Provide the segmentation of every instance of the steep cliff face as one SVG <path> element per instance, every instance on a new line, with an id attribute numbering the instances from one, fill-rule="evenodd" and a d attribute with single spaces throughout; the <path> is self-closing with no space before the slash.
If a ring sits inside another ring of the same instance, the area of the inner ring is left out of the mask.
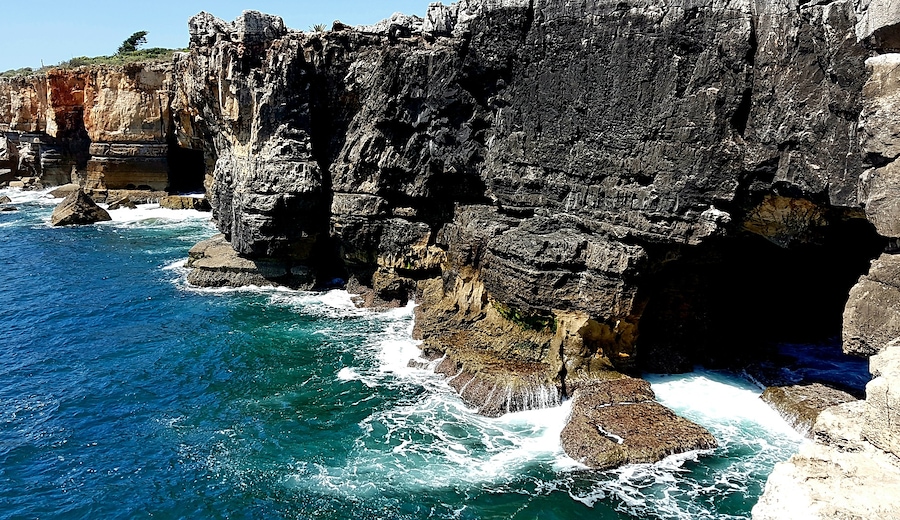
<path id="1" fill-rule="evenodd" d="M 4 131 L 9 169 L 16 175 L 38 177 L 43 185 L 56 185 L 77 182 L 102 197 L 108 189 L 134 189 L 161 190 L 193 184 L 193 190 L 202 187 L 202 163 L 198 167 L 175 146 L 171 146 L 173 127 L 169 113 L 172 65 L 168 63 L 151 63 L 111 67 L 93 67 L 68 70 L 52 69 L 48 73 L 0 81 L 0 127 Z M 191 175 L 190 168 L 200 169 L 199 181 L 180 182 Z"/>
<path id="2" fill-rule="evenodd" d="M 166 66 L 64 71 L 0 82 L 0 117 L 9 133 L 0 160 L 55 182 L 71 167 L 92 188 L 175 185 L 175 162 L 203 176 L 222 236 L 191 251 L 192 282 L 205 284 L 280 283 L 305 288 L 345 285 L 371 305 L 418 299 L 416 333 L 464 398 L 489 416 L 557 402 L 563 396 L 580 395 L 578 402 L 603 403 L 596 393 L 615 387 L 616 405 L 649 401 L 639 384 L 620 385 L 622 373 L 643 367 L 680 371 L 700 362 L 725 365 L 747 362 L 766 340 L 838 334 L 843 324 L 846 351 L 871 356 L 897 335 L 896 242 L 900 237 L 897 52 L 900 48 L 896 0 L 775 1 L 743 0 L 654 1 L 463 0 L 450 6 L 432 5 L 423 19 L 398 15 L 375 25 L 353 29 L 336 23 L 331 31 L 310 34 L 289 30 L 279 17 L 249 11 L 230 24 L 203 12 L 190 20 L 191 49 Z M 897 440 L 879 433 L 890 416 L 893 361 L 880 361 L 866 414 L 876 426 L 863 440 L 891 457 Z M 609 419 L 578 411 L 586 431 Z M 863 281 L 871 259 L 886 251 Z M 710 445 L 700 434 L 693 446 Z"/>
<path id="3" fill-rule="evenodd" d="M 866 216 L 881 235 L 890 239 L 887 251 L 872 262 L 868 271 L 851 290 L 843 315 L 843 346 L 846 353 L 870 357 L 870 369 L 874 378 L 866 385 L 866 400 L 828 408 L 820 414 L 813 427 L 813 440 L 803 445 L 798 454 L 777 465 L 767 483 L 765 493 L 753 510 L 753 517 L 758 520 L 790 517 L 827 518 L 900 518 L 900 506 L 894 498 L 900 493 L 900 432 L 896 420 L 900 404 L 900 301 L 898 282 L 900 259 L 897 254 L 897 179 L 896 160 L 900 154 L 900 114 L 897 110 L 900 93 L 900 18 L 896 3 L 876 1 L 858 3 L 856 35 L 877 54 L 866 60 L 867 79 L 862 89 L 858 140 L 870 166 L 860 175 L 859 198 L 864 205 Z"/>
<path id="4" fill-rule="evenodd" d="M 418 326 L 426 351 L 445 355 L 485 385 L 511 389 L 518 403 L 537 387 L 571 391 L 578 384 L 644 363 L 670 370 L 709 360 L 726 363 L 738 354 L 719 347 L 737 331 L 748 344 L 793 330 L 814 331 L 825 313 L 837 328 L 843 300 L 859 274 L 884 245 L 866 221 L 858 198 L 857 177 L 878 160 L 860 146 L 858 131 L 869 50 L 857 43 L 857 6 L 848 1 L 809 5 L 740 1 L 661 5 L 653 1 L 572 3 L 504 1 L 433 5 L 423 21 L 403 16 L 355 31 L 341 25 L 326 33 L 306 34 L 287 30 L 279 18 L 249 12 L 231 24 L 202 13 L 191 20 L 191 52 L 176 59 L 175 119 L 181 146 L 203 148 L 213 167 L 209 187 L 220 229 L 241 255 L 280 262 L 279 281 L 306 288 L 338 279 L 373 290 L 369 301 L 402 299 L 415 292 L 421 305 Z M 790 324 L 777 307 L 765 328 L 751 316 L 769 281 L 796 287 L 784 307 L 805 309 Z M 825 265 L 815 260 L 824 254 L 834 259 Z"/>

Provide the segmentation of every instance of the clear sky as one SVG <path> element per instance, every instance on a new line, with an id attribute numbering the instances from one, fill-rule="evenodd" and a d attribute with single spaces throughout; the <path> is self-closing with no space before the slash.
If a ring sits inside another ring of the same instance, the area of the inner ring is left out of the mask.
<path id="1" fill-rule="evenodd" d="M 289 28 L 307 30 L 314 24 L 322 23 L 330 27 L 334 19 L 352 25 L 373 23 L 399 12 L 423 16 L 431 0 L 298 0 L 116 0 L 83 1 L 65 0 L 3 0 L 0 15 L 0 71 L 25 67 L 39 68 L 41 64 L 50 65 L 79 56 L 113 55 L 121 43 L 133 33 L 142 30 L 148 31 L 146 47 L 185 48 L 189 43 L 187 19 L 203 10 L 231 22 L 244 10 L 256 10 L 281 16 Z"/>

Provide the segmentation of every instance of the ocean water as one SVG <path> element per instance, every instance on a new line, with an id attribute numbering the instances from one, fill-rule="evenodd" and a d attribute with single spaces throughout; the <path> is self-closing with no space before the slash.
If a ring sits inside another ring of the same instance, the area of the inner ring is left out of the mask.
<path id="1" fill-rule="evenodd" d="M 47 223 L 56 201 L 44 193 L 3 190 L 21 211 L 0 214 L 0 519 L 156 518 L 517 519 L 747 518 L 774 464 L 791 456 L 801 439 L 757 397 L 761 391 L 736 376 L 706 371 L 649 378 L 662 403 L 710 429 L 720 442 L 719 449 L 676 456 L 654 465 L 636 465 L 605 472 L 589 471 L 563 454 L 558 441 L 568 406 L 491 418 L 480 417 L 462 403 L 439 375 L 406 366 L 419 352 L 411 337 L 413 307 L 380 312 L 356 309 L 345 292 L 309 293 L 273 289 L 199 290 L 187 286 L 182 264 L 192 244 L 215 233 L 206 213 L 160 209 L 152 205 L 112 212 L 114 222 L 56 230 Z"/>

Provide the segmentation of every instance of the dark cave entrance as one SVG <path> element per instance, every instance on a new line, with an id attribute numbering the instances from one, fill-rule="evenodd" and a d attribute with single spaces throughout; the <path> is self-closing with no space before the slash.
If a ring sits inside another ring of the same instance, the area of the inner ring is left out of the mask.
<path id="1" fill-rule="evenodd" d="M 181 147 L 176 144 L 170 144 L 168 148 L 168 193 L 192 193 L 203 192 L 206 169 L 205 159 L 203 150 L 197 150 Z"/>
<path id="2" fill-rule="evenodd" d="M 684 246 L 677 250 L 649 247 L 652 268 L 644 294 L 646 305 L 640 321 L 640 335 L 637 342 L 639 369 L 648 372 L 689 372 L 696 364 L 712 368 L 741 368 L 777 357 L 777 345 L 787 343 L 839 343 L 843 311 L 850 289 L 868 269 L 870 261 L 884 250 L 887 241 L 876 234 L 870 223 L 860 218 L 831 221 L 812 242 L 781 247 L 758 235 L 747 233 L 734 237 L 712 239 L 698 246 Z"/>

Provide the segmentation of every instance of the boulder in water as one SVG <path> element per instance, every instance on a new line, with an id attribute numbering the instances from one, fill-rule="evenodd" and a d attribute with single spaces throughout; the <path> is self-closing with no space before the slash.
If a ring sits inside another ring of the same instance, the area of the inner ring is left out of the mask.
<path id="1" fill-rule="evenodd" d="M 107 211 L 99 207 L 83 190 L 79 189 L 66 197 L 55 209 L 51 217 L 51 224 L 54 226 L 81 225 L 91 224 L 102 221 L 109 221 L 111 218 Z"/>
<path id="2" fill-rule="evenodd" d="M 561 440 L 564 451 L 572 458 L 592 468 L 599 469 L 609 469 L 626 464 L 656 462 L 670 455 L 693 450 L 712 449 L 717 446 L 717 441 L 706 429 L 677 415 L 657 402 L 648 382 L 631 377 L 582 385 L 573 393 L 571 417 L 561 433 Z"/>
<path id="3" fill-rule="evenodd" d="M 12 202 L 12 200 L 7 196 L 0 196 L 0 204 L 7 204 Z"/>
<path id="4" fill-rule="evenodd" d="M 55 198 L 64 198 L 74 192 L 79 190 L 80 186 L 78 184 L 70 183 L 59 187 L 51 191 L 49 194 Z"/>
<path id="5" fill-rule="evenodd" d="M 179 210 L 184 209 L 190 209 L 200 211 L 211 211 L 212 209 L 208 200 L 204 197 L 174 195 L 160 198 L 159 203 L 162 208 Z"/>
<path id="6" fill-rule="evenodd" d="M 15 207 L 11 206 L 2 206 L 4 207 L 0 207 L 0 212 L 14 212 L 19 210 Z"/>

